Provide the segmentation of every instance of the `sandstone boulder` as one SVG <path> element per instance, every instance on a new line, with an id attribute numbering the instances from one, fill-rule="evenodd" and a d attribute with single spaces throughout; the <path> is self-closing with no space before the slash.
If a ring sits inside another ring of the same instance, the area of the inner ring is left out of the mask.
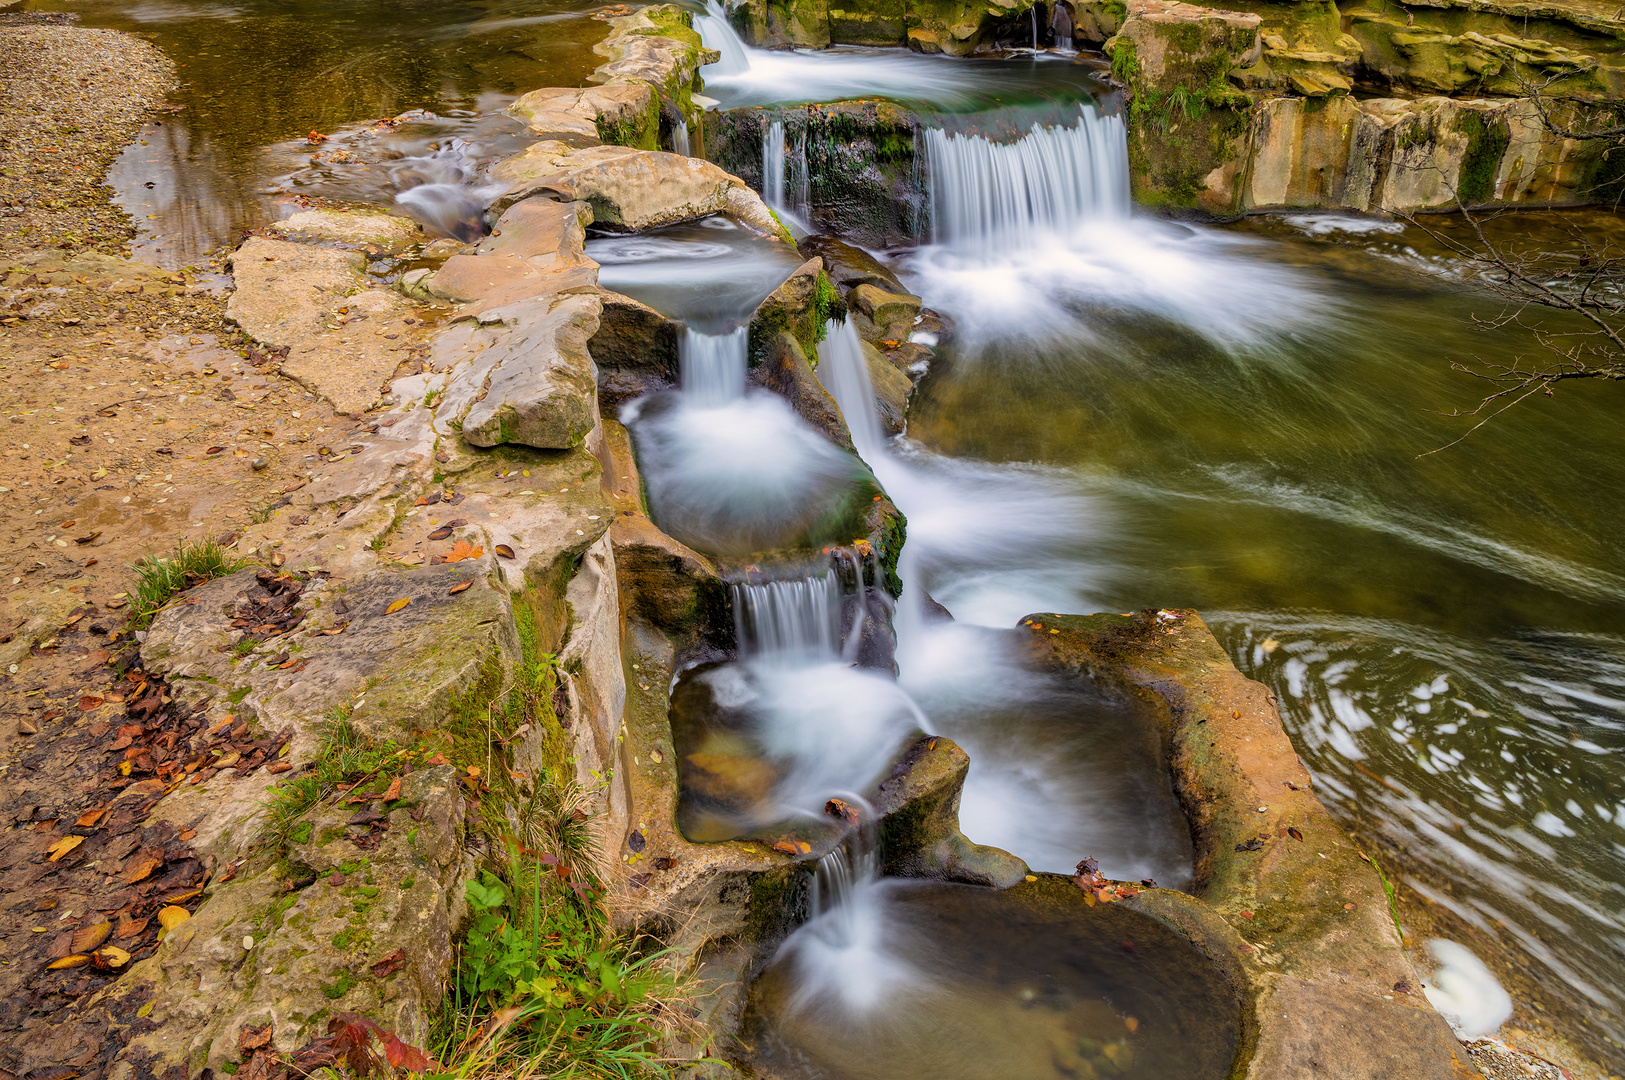
<path id="1" fill-rule="evenodd" d="M 651 122 L 658 131 L 658 104 L 652 88 L 642 81 L 581 88 L 544 88 L 525 93 L 504 110 L 543 139 L 557 141 L 572 147 L 596 146 L 604 142 L 642 145 Z"/>
<path id="2" fill-rule="evenodd" d="M 375 248 L 396 253 L 415 244 L 427 243 L 429 238 L 418 223 L 410 219 L 376 210 L 358 209 L 347 210 L 317 209 L 303 211 L 271 224 L 269 230 L 285 238 L 309 241 L 323 241 Z"/>

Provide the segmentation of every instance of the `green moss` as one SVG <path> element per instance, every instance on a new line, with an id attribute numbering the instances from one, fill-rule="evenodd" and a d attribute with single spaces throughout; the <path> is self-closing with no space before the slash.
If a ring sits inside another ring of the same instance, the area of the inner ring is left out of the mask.
<path id="1" fill-rule="evenodd" d="M 1469 145 L 1462 162 L 1457 188 L 1458 203 L 1468 206 L 1482 204 L 1493 198 L 1500 164 L 1510 143 L 1510 128 L 1503 120 L 1486 125 L 1482 113 L 1464 108 L 1456 120 L 1456 130 L 1468 137 Z"/>
<path id="2" fill-rule="evenodd" d="M 411 877 L 407 877 L 400 882 L 399 887 L 400 891 L 406 891 L 411 889 L 415 883 L 415 878 Z"/>
<path id="3" fill-rule="evenodd" d="M 338 1000 L 344 997 L 358 982 L 355 976 L 347 969 L 343 969 L 338 973 L 338 977 L 333 984 L 321 987 L 323 994 L 330 1000 Z"/>
<path id="4" fill-rule="evenodd" d="M 309 841 L 315 824 L 309 821 L 303 821 L 293 828 L 288 834 L 289 841 L 295 844 L 304 844 Z"/>

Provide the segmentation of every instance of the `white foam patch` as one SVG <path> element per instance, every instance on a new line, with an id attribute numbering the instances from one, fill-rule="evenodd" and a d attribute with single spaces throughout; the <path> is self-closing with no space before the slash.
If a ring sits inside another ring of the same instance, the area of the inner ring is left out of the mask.
<path id="1" fill-rule="evenodd" d="M 1426 947 L 1439 965 L 1424 987 L 1425 996 L 1461 1038 L 1470 1038 L 1491 1034 L 1512 1016 L 1513 1001 L 1490 970 L 1466 947 L 1445 939 L 1432 939 Z"/>

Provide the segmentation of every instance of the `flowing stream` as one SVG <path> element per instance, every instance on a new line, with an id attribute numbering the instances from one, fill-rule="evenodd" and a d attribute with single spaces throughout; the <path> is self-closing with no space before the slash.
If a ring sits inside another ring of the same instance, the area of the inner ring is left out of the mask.
<path id="1" fill-rule="evenodd" d="M 1413 933 L 1464 943 L 1512 992 L 1597 1048 L 1625 1043 L 1625 572 L 1625 450 L 1614 388 L 1582 385 L 1522 406 L 1450 450 L 1477 390 L 1449 362 L 1512 360 L 1537 347 L 1521 330 L 1479 335 L 1470 319 L 1493 308 L 1438 242 L 1401 224 L 1335 215 L 1290 215 L 1202 229 L 1135 213 L 1122 122 L 1100 93 L 1101 59 L 1079 62 L 1036 51 L 1001 60 L 959 60 L 877 49 L 759 50 L 743 44 L 714 0 L 694 24 L 721 60 L 705 69 L 706 94 L 730 108 L 883 96 L 920 114 L 933 229 L 929 244 L 881 255 L 956 331 L 912 400 L 906 438 L 888 438 L 875 415 L 870 351 L 847 323 L 827 326 L 816 374 L 843 410 L 857 455 L 838 448 L 748 375 L 746 321 L 799 260 L 722 218 L 588 243 L 604 282 L 682 322 L 680 387 L 626 405 L 656 521 L 694 548 L 736 559 L 824 535 L 850 542 L 849 515 L 882 486 L 909 519 L 895 612 L 856 553 L 734 586 L 738 656 L 684 672 L 672 694 L 672 722 L 684 762 L 679 824 L 696 841 L 827 826 L 830 797 L 856 808 L 862 823 L 818 862 L 810 914 L 749 991 L 761 1060 L 791 1076 L 1223 1076 L 1231 1034 L 1201 1024 L 1223 1010 L 1173 944 L 1140 939 L 1131 953 L 1109 921 L 1076 925 L 993 905 L 989 890 L 881 879 L 866 794 L 905 741 L 922 731 L 954 738 L 972 757 L 960 812 L 965 834 L 1055 872 L 1093 854 L 1110 876 L 1189 887 L 1191 842 L 1155 748 L 1126 707 L 1025 669 L 1007 629 L 1027 613 L 1196 606 L 1244 672 L 1270 685 L 1323 801 L 1401 884 L 1402 916 Z M 183 111 L 149 126 L 110 179 L 142 230 L 137 255 L 169 266 L 193 263 L 311 195 L 385 205 L 456 237 L 476 229 L 485 164 L 528 140 L 499 110 L 525 89 L 579 84 L 598 62 L 599 4 L 445 4 L 163 0 L 24 0 L 30 10 L 84 10 L 85 23 L 147 33 L 181 65 Z M 803 220 L 816 179 L 808 147 L 773 119 L 763 126 L 764 196 L 787 218 Z M 1523 233 L 1561 255 L 1568 223 L 1621 239 L 1619 218 L 1518 215 Z M 894 626 L 896 675 L 867 652 L 886 621 Z"/>

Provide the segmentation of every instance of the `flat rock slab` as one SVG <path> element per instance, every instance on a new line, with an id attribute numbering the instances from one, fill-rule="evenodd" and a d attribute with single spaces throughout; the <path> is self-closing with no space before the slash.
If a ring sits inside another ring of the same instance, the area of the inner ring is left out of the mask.
<path id="1" fill-rule="evenodd" d="M 269 230 L 285 237 L 348 244 L 395 252 L 416 244 L 426 244 L 430 240 L 418 223 L 410 219 L 376 210 L 348 210 L 318 209 L 299 212 L 270 225 Z"/>
<path id="2" fill-rule="evenodd" d="M 510 184 L 509 193 L 498 201 L 510 204 L 539 193 L 565 201 L 582 200 L 591 206 L 596 223 L 640 231 L 725 212 L 767 236 L 781 236 L 782 228 L 756 193 L 743 182 L 709 161 L 675 154 L 608 146 L 576 151 L 560 142 L 541 142 L 493 168 L 493 178 Z"/>
<path id="3" fill-rule="evenodd" d="M 236 289 L 227 305 L 226 316 L 257 341 L 273 349 L 287 349 L 281 371 L 329 400 L 338 411 L 355 414 L 373 407 L 401 362 L 409 358 L 423 333 L 420 326 L 405 323 L 415 310 L 406 300 L 389 290 L 372 288 L 359 272 L 366 265 L 362 253 L 251 236 L 233 255 L 231 265 Z"/>
<path id="4" fill-rule="evenodd" d="M 634 128 L 644 123 L 653 105 L 655 94 L 647 83 L 618 83 L 613 85 L 579 88 L 543 88 L 522 95 L 505 110 L 507 114 L 521 121 L 533 132 L 547 140 L 555 140 L 570 146 L 583 147 L 601 145 L 601 125 Z"/>
<path id="5" fill-rule="evenodd" d="M 480 335 L 486 345 L 467 365 L 454 369 L 436 416 L 459 419 L 464 442 L 483 448 L 508 442 L 546 449 L 563 449 L 579 446 L 596 425 L 595 370 L 586 344 L 598 328 L 599 298 L 589 293 L 533 297 L 492 312 L 501 322 Z"/>
<path id="6" fill-rule="evenodd" d="M 142 647 L 147 670 L 167 675 L 179 693 L 215 698 L 236 696 L 235 706 L 272 730 L 295 726 L 295 753 L 305 749 L 315 721 L 337 706 L 352 706 L 352 723 L 383 738 L 439 726 L 458 697 L 480 682 L 487 668 L 517 654 L 505 592 L 488 585 L 489 555 L 485 558 L 398 572 L 383 570 L 326 587 L 308 588 L 298 604 L 309 613 L 295 631 L 270 638 L 242 658 L 232 650 L 241 630 L 232 626 L 238 607 L 255 583 L 254 572 L 244 571 L 199 587 L 188 595 L 198 603 L 170 609 L 155 620 Z M 456 596 L 448 594 L 451 587 L 469 579 L 474 584 Z M 272 666 L 269 661 L 287 653 L 291 667 Z M 402 598 L 411 602 L 392 614 L 388 607 Z M 321 631 L 344 626 L 336 635 Z"/>

